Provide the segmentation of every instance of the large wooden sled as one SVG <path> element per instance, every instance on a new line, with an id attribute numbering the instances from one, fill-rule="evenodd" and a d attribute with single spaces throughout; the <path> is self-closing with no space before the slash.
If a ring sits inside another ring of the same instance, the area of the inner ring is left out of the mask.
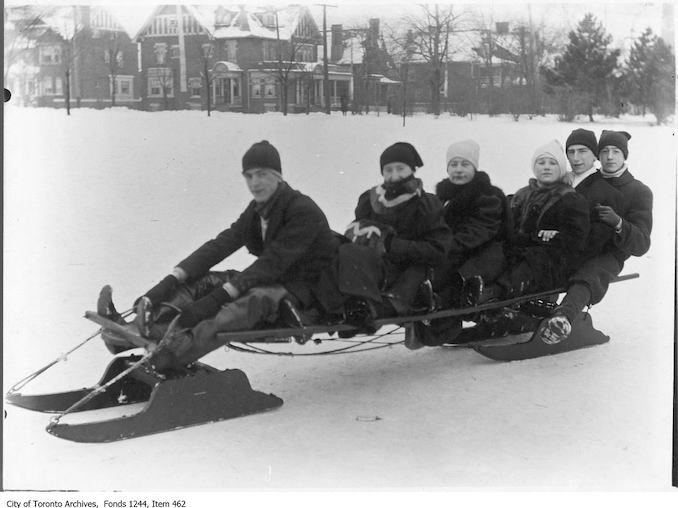
<path id="1" fill-rule="evenodd" d="M 22 387 L 57 362 L 52 363 L 14 385 L 6 395 L 7 402 L 17 406 L 37 411 L 57 413 L 45 430 L 56 436 L 77 442 L 111 442 L 271 410 L 283 404 L 277 396 L 253 390 L 245 373 L 236 369 L 219 370 L 199 362 L 181 369 L 157 372 L 148 360 L 161 349 L 142 340 L 134 344 L 145 349 L 145 354 L 122 354 L 115 357 L 108 366 L 99 382 L 90 387 L 50 394 L 26 395 L 19 392 Z M 395 326 L 393 330 L 368 336 L 348 324 L 306 326 L 302 328 L 276 328 L 218 334 L 219 338 L 232 350 L 264 354 L 294 354 L 261 348 L 261 344 L 312 343 L 316 344 L 343 340 L 333 336 L 341 332 L 353 332 L 359 335 L 347 346 L 314 354 L 348 353 L 393 346 L 404 342 L 400 340 L 383 340 L 416 323 L 428 324 L 446 318 L 457 317 L 477 324 L 462 329 L 444 347 L 470 348 L 485 357 L 498 361 L 515 361 L 562 353 L 609 342 L 610 337 L 595 329 L 590 315 L 584 312 L 573 324 L 569 339 L 550 346 L 534 336 L 540 321 L 547 317 L 550 309 L 548 302 L 565 290 L 561 288 L 554 290 L 466 308 L 444 310 L 411 316 L 378 319 L 376 323 L 379 328 Z M 70 424 L 59 421 L 65 414 L 136 404 L 145 404 L 141 411 L 131 415 L 100 421 Z M 86 317 L 106 328 L 123 333 L 125 329 L 92 312 L 87 312 Z M 638 278 L 637 273 L 617 277 L 613 283 Z"/>

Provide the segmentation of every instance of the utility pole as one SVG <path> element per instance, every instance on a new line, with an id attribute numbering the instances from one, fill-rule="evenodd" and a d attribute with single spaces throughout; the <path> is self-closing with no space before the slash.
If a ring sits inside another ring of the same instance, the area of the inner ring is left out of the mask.
<path id="1" fill-rule="evenodd" d="M 322 4 L 317 4 L 323 7 L 323 82 L 323 86 L 325 107 L 325 111 L 328 116 L 331 112 L 330 96 L 329 81 L 328 66 L 327 43 L 326 14 L 326 7 L 337 7 L 336 5 Z"/>

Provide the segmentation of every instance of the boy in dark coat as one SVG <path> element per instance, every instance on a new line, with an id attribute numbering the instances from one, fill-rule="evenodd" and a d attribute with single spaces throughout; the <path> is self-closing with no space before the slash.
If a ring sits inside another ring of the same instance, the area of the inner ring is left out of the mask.
<path id="1" fill-rule="evenodd" d="M 607 243 L 612 241 L 614 232 L 610 227 L 600 220 L 597 208 L 600 205 L 610 207 L 618 213 L 623 213 L 624 199 L 623 195 L 604 178 L 596 169 L 594 165 L 598 155 L 598 143 L 595 135 L 592 131 L 584 129 L 576 129 L 571 132 L 566 141 L 566 155 L 573 171 L 565 176 L 564 181 L 570 183 L 576 191 L 584 196 L 589 204 L 591 227 L 582 256 L 587 259 L 600 254 L 604 249 Z"/>
<path id="2" fill-rule="evenodd" d="M 442 206 L 437 196 L 424 192 L 421 180 L 415 177 L 415 170 L 424 164 L 416 150 L 410 143 L 399 142 L 387 148 L 380 157 L 380 166 L 384 182 L 363 193 L 359 198 L 355 211 L 355 220 L 348 228 L 347 235 L 354 243 L 361 244 L 370 239 L 379 238 L 378 247 L 382 254 L 383 278 L 381 285 L 386 305 L 381 308 L 381 313 L 404 315 L 410 312 L 420 286 L 426 277 L 426 268 L 439 266 L 444 262 L 451 238 L 450 231 L 444 220 Z M 375 300 L 380 300 L 379 295 L 375 295 Z"/>
<path id="3" fill-rule="evenodd" d="M 335 255 L 337 243 L 324 214 L 312 199 L 293 189 L 283 179 L 278 151 L 265 140 L 253 145 L 242 157 L 242 171 L 248 187 L 254 198 L 241 215 L 231 226 L 204 244 L 177 265 L 171 273 L 137 300 L 137 325 L 143 334 L 158 340 L 165 331 L 173 310 L 180 310 L 178 324 L 181 329 L 171 341 L 170 354 L 156 356 L 156 368 L 189 364 L 222 345 L 216 337 L 217 332 L 248 330 L 260 323 L 277 321 L 281 303 L 290 302 L 304 309 L 314 302 L 313 290 L 321 272 L 330 265 Z M 258 259 L 241 272 L 210 272 L 211 268 L 244 246 Z M 112 301 L 104 296 L 98 306 L 99 313 L 117 319 Z"/>
<path id="4" fill-rule="evenodd" d="M 569 185 L 562 182 L 566 166 L 565 157 L 561 146 L 555 139 L 535 151 L 532 162 L 535 179 L 530 179 L 529 185 L 518 190 L 511 199 L 511 208 L 513 216 L 513 230 L 510 234 L 507 256 L 510 268 L 499 277 L 497 281 L 501 287 L 503 297 L 512 297 L 531 291 L 551 289 L 563 284 L 581 262 L 581 252 L 590 229 L 589 212 L 586 200 Z"/>
<path id="5" fill-rule="evenodd" d="M 601 176 L 624 196 L 623 212 L 604 205 L 596 207 L 600 221 L 612 231 L 612 239 L 606 245 L 602 253 L 584 263 L 571 278 L 567 294 L 555 311 L 552 317 L 543 321 L 537 331 L 537 335 L 546 343 L 557 343 L 567 338 L 571 331 L 571 324 L 587 305 L 593 305 L 601 301 L 606 292 L 611 280 L 621 272 L 625 260 L 632 256 L 642 256 L 649 250 L 652 225 L 652 214 L 653 196 L 651 190 L 630 173 L 626 161 L 628 154 L 628 141 L 632 136 L 624 131 L 613 131 L 604 130 L 597 145 L 601 164 Z"/>
<path id="6" fill-rule="evenodd" d="M 469 303 L 463 297 L 467 292 L 470 300 L 476 300 L 485 283 L 493 282 L 502 272 L 504 267 L 503 244 L 507 205 L 504 193 L 498 188 L 492 185 L 488 174 L 479 170 L 479 146 L 474 140 L 465 140 L 449 145 L 446 155 L 448 177 L 436 185 L 436 194 L 443 203 L 445 220 L 452 232 L 452 240 L 448 256 L 443 266 L 434 275 L 434 287 L 443 301 L 443 305 L 463 305 Z"/>

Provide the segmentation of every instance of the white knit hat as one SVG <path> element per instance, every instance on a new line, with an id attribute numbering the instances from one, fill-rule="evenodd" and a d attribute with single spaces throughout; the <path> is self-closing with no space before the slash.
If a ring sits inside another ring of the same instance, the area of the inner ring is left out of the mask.
<path id="1" fill-rule="evenodd" d="M 478 143 L 470 139 L 460 141 L 452 144 L 448 147 L 446 155 L 446 167 L 454 157 L 460 157 L 466 159 L 473 165 L 477 171 L 479 167 L 479 147 Z"/>
<path id="2" fill-rule="evenodd" d="M 567 173 L 567 164 L 565 154 L 562 145 L 555 139 L 554 139 L 536 149 L 532 158 L 532 168 L 534 173 L 535 162 L 538 158 L 545 155 L 553 158 L 558 162 L 561 178 Z"/>

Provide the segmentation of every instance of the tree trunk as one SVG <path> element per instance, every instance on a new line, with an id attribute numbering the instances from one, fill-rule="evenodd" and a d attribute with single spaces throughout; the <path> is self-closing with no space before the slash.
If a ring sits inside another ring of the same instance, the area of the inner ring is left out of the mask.
<path id="1" fill-rule="evenodd" d="M 67 116 L 70 116 L 70 69 L 66 68 L 65 75 L 65 104 L 66 108 Z"/>

